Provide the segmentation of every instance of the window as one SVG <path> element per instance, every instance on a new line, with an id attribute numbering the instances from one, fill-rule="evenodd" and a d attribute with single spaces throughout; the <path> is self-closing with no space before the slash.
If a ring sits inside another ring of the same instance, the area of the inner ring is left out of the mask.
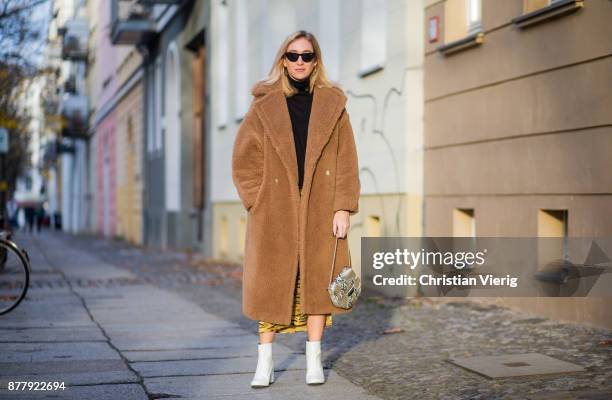
<path id="1" fill-rule="evenodd" d="M 244 0 L 238 0 L 234 8 L 235 12 L 235 32 L 234 61 L 236 78 L 235 97 L 236 101 L 235 106 L 235 116 L 238 121 L 245 115 L 248 109 L 250 97 L 250 93 L 248 85 L 249 58 L 248 37 L 248 6 Z"/>
<path id="2" fill-rule="evenodd" d="M 481 22 L 482 17 L 481 0 L 447 0 L 444 5 L 444 43 L 451 43 L 463 39 L 470 35 L 479 31 L 483 28 Z"/>
<path id="3" fill-rule="evenodd" d="M 552 261 L 561 259 L 566 260 L 569 258 L 568 249 L 568 210 L 564 209 L 540 209 L 538 212 L 537 220 L 538 238 L 546 238 L 538 241 L 538 256 L 540 265 L 545 265 Z"/>
<path id="4" fill-rule="evenodd" d="M 447 0 L 444 4 L 444 44 L 438 47 L 438 51 L 446 56 L 484 43 L 484 32 L 482 32 L 482 4 L 481 0 Z"/>
<path id="5" fill-rule="evenodd" d="M 580 9 L 584 6 L 583 0 L 524 0 L 523 5 L 523 13 L 522 15 L 512 19 L 512 23 L 520 28 L 527 28 L 545 21 L 551 20 L 561 16 L 570 14 Z"/>
<path id="6" fill-rule="evenodd" d="M 524 0 L 523 7 L 524 5 L 524 10 L 525 12 L 529 12 L 533 11 L 537 9 L 543 8 L 553 4 L 561 2 L 566 0 Z"/>
<path id="7" fill-rule="evenodd" d="M 341 54 L 340 39 L 340 0 L 319 0 L 318 5 L 319 37 L 319 41 L 325 62 L 328 76 L 331 80 L 338 81 L 340 76 L 340 66 L 339 62 Z"/>
<path id="8" fill-rule="evenodd" d="M 476 237 L 475 226 L 474 209 L 457 208 L 453 210 L 453 237 Z"/>
<path id="9" fill-rule="evenodd" d="M 216 8 L 218 15 L 218 32 L 217 69 L 216 73 L 218 85 L 218 108 L 216 114 L 218 118 L 217 122 L 217 126 L 224 127 L 228 124 L 229 112 L 229 76 L 228 72 L 229 66 L 229 47 L 228 38 L 229 34 L 228 13 L 228 6 L 225 2 L 221 2 Z"/>
<path id="10" fill-rule="evenodd" d="M 165 128 L 165 121 L 163 105 L 163 87 L 162 64 L 161 57 L 158 56 L 155 63 L 155 93 L 154 97 L 155 105 L 155 110 L 153 118 L 157 118 L 155 121 L 155 136 L 153 150 L 160 150 L 162 146 L 163 131 Z"/>
<path id="11" fill-rule="evenodd" d="M 204 145 L 205 87 L 204 79 L 205 69 L 205 47 L 199 47 L 192 60 L 192 120 L 193 168 L 193 177 L 192 185 L 193 189 L 192 202 L 194 209 L 201 210 L 204 208 Z M 202 241 L 202 224 L 198 222 L 198 241 Z"/>
<path id="12" fill-rule="evenodd" d="M 468 34 L 471 34 L 480 30 L 481 28 L 481 0 L 467 0 L 467 24 Z"/>
<path id="13" fill-rule="evenodd" d="M 285 0 L 267 0 L 267 7 L 260 15 L 260 33 L 262 40 L 260 51 L 260 61 L 261 59 L 260 69 L 262 78 L 267 76 L 272 66 L 279 45 L 284 38 L 290 33 L 298 29 L 296 8 L 293 3 Z M 268 13 L 267 9 L 275 11 Z"/>
<path id="14" fill-rule="evenodd" d="M 153 74 L 153 79 L 149 80 L 150 84 L 147 88 L 146 106 L 148 111 L 147 112 L 147 152 L 152 153 L 155 149 L 155 133 L 156 129 L 155 112 L 155 91 L 155 65 L 150 69 L 152 76 Z"/>
<path id="15" fill-rule="evenodd" d="M 361 65 L 360 76 L 364 77 L 383 68 L 386 57 L 386 0 L 362 0 L 361 27 Z"/>
<path id="16" fill-rule="evenodd" d="M 538 212 L 538 237 L 562 237 L 567 236 L 568 226 L 567 227 L 568 217 L 568 210 L 560 210 L 540 209 Z"/>
<path id="17" fill-rule="evenodd" d="M 524 13 L 528 13 L 547 6 L 551 4 L 552 0 L 524 0 L 523 5 Z"/>

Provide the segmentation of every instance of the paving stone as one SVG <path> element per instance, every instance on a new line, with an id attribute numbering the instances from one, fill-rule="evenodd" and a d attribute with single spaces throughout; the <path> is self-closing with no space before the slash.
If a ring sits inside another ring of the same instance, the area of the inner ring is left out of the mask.
<path id="1" fill-rule="evenodd" d="M 543 374 L 547 374 L 579 372 L 585 372 L 584 368 L 578 365 L 537 353 L 527 353 L 523 354 L 512 354 L 488 356 L 462 357 L 449 359 L 450 362 L 488 377 L 491 378 L 500 378 Z"/>
<path id="2" fill-rule="evenodd" d="M 76 361 L 104 359 L 105 360 L 119 360 L 122 356 L 106 342 L 84 342 L 76 344 L 67 342 L 61 343 L 3 343 L 0 355 L 0 363 L 24 363 L 66 360 Z"/>
<path id="3" fill-rule="evenodd" d="M 129 330 L 123 329 L 119 330 L 110 328 L 105 328 L 106 333 L 116 340 L 121 339 L 128 340 L 132 339 L 137 340 L 177 339 L 176 338 L 187 340 L 209 340 L 213 341 L 221 337 L 240 337 L 245 338 L 245 336 L 252 337 L 252 334 L 240 329 L 234 329 L 232 328 L 228 331 L 208 328 L 204 329 L 187 329 L 181 328 L 179 329 L 175 327 L 171 330 L 167 329 L 159 329 L 161 330 L 140 327 L 136 326 Z"/>
<path id="4" fill-rule="evenodd" d="M 26 323 L 32 320 L 44 320 L 50 322 L 60 321 L 65 322 L 84 322 L 91 321 L 90 316 L 80 303 L 75 303 L 72 305 L 61 305 L 33 303 L 26 300 L 2 319 L 2 327 L 10 324 L 12 325 Z M 69 315 L 65 313 L 72 311 Z"/>
<path id="5" fill-rule="evenodd" d="M 105 341 L 106 339 L 98 327 L 92 326 L 82 327 L 84 326 L 74 326 L 70 327 L 63 327 L 11 328 L 13 329 L 0 328 L 0 342 L 6 342 L 25 341 L 29 342 L 50 341 Z"/>
<path id="6" fill-rule="evenodd" d="M 224 348 L 221 355 L 218 348 L 204 349 L 172 350 L 146 351 L 122 351 L 123 356 L 131 362 L 146 361 L 160 361 L 181 360 L 204 359 L 212 359 L 238 357 L 253 357 L 257 356 L 257 345 L 255 341 L 254 344 L 229 347 Z M 285 354 L 303 354 L 295 351 L 284 346 L 275 346 L 274 351 L 275 358 L 277 355 L 281 356 Z"/>
<path id="7" fill-rule="evenodd" d="M 142 377 L 174 376 L 197 375 L 211 375 L 245 373 L 253 373 L 257 364 L 257 357 L 234 357 L 230 358 L 224 358 L 197 360 L 184 360 L 152 362 L 139 362 L 131 363 L 131 365 Z M 275 371 L 306 369 L 306 364 L 305 357 L 300 354 L 290 353 L 281 355 L 275 354 Z"/>
<path id="8" fill-rule="evenodd" d="M 199 320 L 190 322 L 184 321 L 181 325 L 181 330 L 190 331 L 201 329 L 205 331 L 218 331 L 235 330 L 241 333 L 245 333 L 243 329 L 240 325 L 227 321 L 217 320 Z M 166 324 L 161 324 L 158 322 L 149 322 L 147 323 L 116 323 L 106 324 L 105 329 L 109 332 L 118 332 L 116 333 L 144 330 L 163 332 L 173 331 L 177 330 L 177 326 Z"/>
<path id="9" fill-rule="evenodd" d="M 111 338 L 112 344 L 122 351 L 127 350 L 166 350 L 189 349 L 219 349 L 238 346 L 248 341 L 255 343 L 257 342 L 257 338 L 253 336 L 248 336 L 243 335 L 239 336 L 218 336 L 213 339 L 204 337 L 182 338 L 173 338 L 169 339 L 145 337 L 138 339 L 133 339 Z"/>
<path id="10" fill-rule="evenodd" d="M 212 398 L 241 399 L 257 398 L 278 399 L 350 399 L 375 399 L 379 398 L 368 394 L 363 390 L 331 370 L 325 370 L 326 378 L 326 384 L 314 386 L 306 385 L 305 380 L 305 371 L 286 371 L 275 373 L 275 381 L 271 386 L 264 388 L 250 388 L 250 382 L 253 374 L 232 374 L 190 377 L 145 378 L 144 383 L 150 393 L 163 393 L 189 399 L 208 399 Z"/>
<path id="11" fill-rule="evenodd" d="M 137 382 L 138 378 L 133 372 L 129 370 L 123 360 L 111 360 L 98 359 L 87 361 L 51 361 L 20 363 L 0 363 L 0 387 L 7 387 L 8 381 L 63 381 L 66 385 L 76 385 L 106 383 L 116 383 Z"/>

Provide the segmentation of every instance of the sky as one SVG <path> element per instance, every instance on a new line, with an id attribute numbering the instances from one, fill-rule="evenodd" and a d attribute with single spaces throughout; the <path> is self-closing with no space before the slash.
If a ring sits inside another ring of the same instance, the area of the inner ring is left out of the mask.
<path id="1" fill-rule="evenodd" d="M 40 67 L 44 66 L 45 58 L 46 39 L 51 13 L 52 0 L 46 0 L 27 11 L 26 17 L 30 28 L 38 33 L 38 38 L 18 47 L 17 44 L 3 40 L 1 41 L 4 48 L 0 50 L 0 57 L 4 57 L 12 53 L 18 53 L 35 66 Z M 22 7 L 33 2 L 37 2 L 37 0 L 0 0 L 0 6 L 5 6 L 8 2 L 9 8 L 18 7 Z M 2 31 L 0 29 L 0 36 Z"/>

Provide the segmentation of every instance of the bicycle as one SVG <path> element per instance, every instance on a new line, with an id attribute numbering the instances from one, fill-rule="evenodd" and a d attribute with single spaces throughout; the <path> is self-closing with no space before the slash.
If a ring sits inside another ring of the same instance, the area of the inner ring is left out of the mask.
<path id="1" fill-rule="evenodd" d="M 6 314 L 16 308 L 25 297 L 28 289 L 31 271 L 31 266 L 29 256 L 25 249 L 20 249 L 11 239 L 10 233 L 6 231 L 0 231 L 0 315 Z"/>

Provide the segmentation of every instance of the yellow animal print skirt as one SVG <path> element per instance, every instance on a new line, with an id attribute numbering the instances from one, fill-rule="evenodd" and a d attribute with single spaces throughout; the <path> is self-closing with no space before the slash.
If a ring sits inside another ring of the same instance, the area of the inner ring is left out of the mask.
<path id="1" fill-rule="evenodd" d="M 294 297 L 294 305 L 291 323 L 287 325 L 271 323 L 263 321 L 259 321 L 259 333 L 267 332 L 286 333 L 293 333 L 303 331 L 307 331 L 307 315 L 301 313 L 300 304 L 300 279 L 299 268 L 298 273 Z M 332 314 L 326 314 L 325 325 L 326 328 L 332 326 Z"/>

